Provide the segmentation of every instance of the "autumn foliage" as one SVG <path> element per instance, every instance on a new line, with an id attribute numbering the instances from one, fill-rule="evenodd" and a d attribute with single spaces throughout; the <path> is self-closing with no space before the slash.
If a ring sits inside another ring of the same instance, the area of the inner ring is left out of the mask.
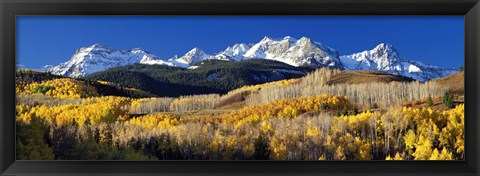
<path id="1" fill-rule="evenodd" d="M 264 159 L 277 160 L 464 160 L 464 104 L 459 104 L 450 109 L 436 109 L 428 106 L 422 108 L 394 106 L 391 97 L 377 97 L 374 93 L 362 96 L 373 98 L 381 105 L 378 109 L 359 109 L 364 101 L 344 95 L 313 92 L 309 89 L 304 89 L 298 93 L 288 91 L 288 86 L 294 91 L 294 86 L 319 84 L 328 87 L 326 83 L 335 71 L 322 70 L 308 76 L 321 79 L 316 82 L 311 79 L 295 79 L 241 88 L 222 96 L 216 94 L 188 96 L 176 98 L 146 98 L 138 99 L 126 97 L 106 96 L 99 96 L 95 89 L 80 81 L 67 78 L 32 83 L 17 88 L 18 99 L 16 109 L 17 130 L 24 132 L 17 136 L 18 156 L 22 159 L 103 159 L 126 160 L 165 160 L 188 159 L 213 160 L 259 160 Z M 215 109 L 224 99 L 241 93 L 252 103 L 217 115 L 178 115 L 179 112 L 192 112 Z M 434 90 L 440 92 L 443 88 L 417 83 L 402 85 L 408 83 L 391 83 L 386 85 L 402 87 L 409 91 L 415 87 L 421 90 Z M 273 90 L 279 88 L 283 90 L 277 92 L 288 96 L 271 97 L 274 92 L 265 93 L 264 90 Z M 414 99 L 432 96 L 425 93 L 404 99 Z M 271 96 L 270 100 L 255 101 L 260 96 Z M 330 87 L 320 90 L 341 90 Z M 348 91 L 357 89 L 352 87 Z"/>
<path id="2" fill-rule="evenodd" d="M 39 83 L 35 82 L 24 86 L 20 84 L 17 85 L 17 93 L 35 94 L 39 93 L 47 95 L 54 97 L 63 98 L 84 98 L 98 95 L 94 87 L 87 85 L 80 81 L 68 78 L 62 78 L 56 79 L 46 81 Z"/>

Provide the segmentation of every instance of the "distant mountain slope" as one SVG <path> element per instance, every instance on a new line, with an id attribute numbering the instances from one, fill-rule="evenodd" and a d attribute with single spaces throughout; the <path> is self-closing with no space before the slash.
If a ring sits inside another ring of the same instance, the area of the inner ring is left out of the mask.
<path id="1" fill-rule="evenodd" d="M 119 84 L 124 86 L 136 88 L 144 90 L 160 96 L 175 96 L 195 94 L 218 93 L 225 93 L 239 87 L 292 78 L 299 78 L 314 70 L 312 67 L 295 67 L 280 62 L 257 59 L 251 59 L 237 62 L 233 62 L 217 60 L 208 60 L 200 62 L 195 65 L 197 69 L 188 69 L 158 65 L 151 65 L 137 64 L 113 68 L 105 71 L 99 72 L 86 76 L 85 79 L 92 80 L 103 80 Z"/>
<path id="2" fill-rule="evenodd" d="M 368 83 L 381 82 L 386 83 L 395 81 L 398 82 L 408 82 L 415 81 L 415 80 L 401 75 L 397 75 L 385 72 L 380 71 L 362 70 L 354 70 L 356 71 L 344 70 L 346 71 L 342 71 L 335 75 L 331 77 L 330 78 L 327 82 L 327 84 L 355 84 Z"/>
<path id="3" fill-rule="evenodd" d="M 448 76 L 432 80 L 430 81 L 435 82 L 443 86 L 449 87 L 452 92 L 459 95 L 464 95 L 465 87 L 464 80 L 465 76 L 463 71 L 456 73 Z"/>

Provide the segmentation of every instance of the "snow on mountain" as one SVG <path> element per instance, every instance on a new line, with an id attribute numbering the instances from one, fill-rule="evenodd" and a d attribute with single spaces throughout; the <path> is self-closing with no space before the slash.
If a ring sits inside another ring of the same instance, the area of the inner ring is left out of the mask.
<path id="1" fill-rule="evenodd" d="M 48 71 L 54 67 L 56 66 L 54 65 L 45 65 L 39 68 L 34 69 L 34 70 L 41 71 L 45 72 Z"/>
<path id="2" fill-rule="evenodd" d="M 183 56 L 179 58 L 176 56 L 173 58 L 169 59 L 170 62 L 177 63 L 177 65 L 181 66 L 186 68 L 200 61 L 202 61 L 212 57 L 211 55 L 207 54 L 202 50 L 199 48 L 196 47 L 194 48 L 188 52 Z"/>
<path id="3" fill-rule="evenodd" d="M 96 72 L 105 70 L 112 67 L 121 66 L 137 63 L 154 64 L 158 64 L 173 65 L 170 63 L 164 62 L 159 58 L 141 49 L 137 48 L 129 50 L 117 50 L 105 45 L 99 44 L 95 44 L 91 46 L 78 49 L 72 57 L 66 62 L 60 64 L 56 66 L 47 69 L 54 74 L 67 76 L 72 77 L 82 77 L 88 74 Z"/>
<path id="4" fill-rule="evenodd" d="M 146 51 L 139 48 L 128 50 L 117 50 L 105 45 L 95 44 L 91 46 L 78 49 L 72 57 L 68 61 L 55 66 L 45 66 L 36 70 L 45 71 L 49 71 L 54 74 L 75 77 L 82 77 L 89 74 L 118 66 L 122 66 L 137 63 L 154 65 L 155 64 L 194 69 L 198 68 L 195 64 L 202 61 L 213 59 L 219 60 L 238 61 L 249 59 L 266 59 L 279 61 L 293 66 L 312 65 L 319 67 L 326 67 L 338 69 L 355 70 L 378 70 L 398 74 L 416 79 L 420 81 L 425 81 L 445 76 L 457 72 L 457 70 L 452 68 L 442 68 L 407 59 L 400 55 L 398 51 L 390 44 L 381 43 L 373 49 L 348 55 L 340 56 L 336 50 L 325 45 L 305 37 L 298 39 L 288 36 L 278 39 L 274 39 L 267 36 L 257 43 L 251 44 L 239 43 L 228 47 L 224 50 L 213 55 L 208 54 L 196 47 L 189 51 L 184 55 L 180 57 L 176 55 L 168 60 L 163 60 L 156 56 Z"/>
<path id="5" fill-rule="evenodd" d="M 239 61 L 247 59 L 243 56 L 251 47 L 252 46 L 244 43 L 239 43 L 228 47 L 223 51 L 214 56 L 210 59 L 228 60 L 235 61 Z"/>
<path id="6" fill-rule="evenodd" d="M 348 70 L 378 70 L 401 75 L 409 77 L 423 82 L 429 80 L 437 78 L 446 76 L 451 74 L 457 72 L 457 70 L 453 68 L 442 68 L 422 63 L 418 61 L 409 60 L 399 54 L 399 52 L 390 44 L 381 43 L 371 50 L 369 50 L 344 56 L 340 56 L 340 60 L 344 67 Z"/>
<path id="7" fill-rule="evenodd" d="M 273 39 L 268 37 L 264 37 L 260 42 L 252 46 L 243 56 L 246 58 L 257 58 L 274 60 L 286 63 L 290 65 L 297 66 L 305 65 L 306 64 L 332 68 L 343 69 L 340 61 L 338 52 L 331 48 L 318 42 L 315 42 L 308 38 L 304 37 L 297 39 L 287 36 L 282 39 Z"/>
<path id="8" fill-rule="evenodd" d="M 37 68 L 30 68 L 24 65 L 20 64 L 16 64 L 16 70 L 33 70 L 37 71 L 46 72 L 51 68 L 55 66 L 52 65 L 47 65 Z"/>

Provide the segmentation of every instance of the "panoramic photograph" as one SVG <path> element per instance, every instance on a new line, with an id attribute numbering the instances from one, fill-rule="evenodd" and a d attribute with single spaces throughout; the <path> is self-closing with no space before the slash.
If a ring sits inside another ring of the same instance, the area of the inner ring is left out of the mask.
<path id="1" fill-rule="evenodd" d="M 16 16 L 16 160 L 286 160 L 290 161 L 305 160 L 464 160 L 464 16 Z"/>

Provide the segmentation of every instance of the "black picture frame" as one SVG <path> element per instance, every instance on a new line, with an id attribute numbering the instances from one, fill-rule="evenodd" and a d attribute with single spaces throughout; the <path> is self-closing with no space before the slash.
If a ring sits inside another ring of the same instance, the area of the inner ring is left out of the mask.
<path id="1" fill-rule="evenodd" d="M 437 175 L 441 176 L 446 175 L 478 176 L 480 167 L 479 158 L 480 154 L 479 119 L 479 88 L 480 30 L 480 5 L 479 0 L 275 0 L 143 0 L 0 0 L 0 9 L 1 15 L 0 28 L 0 77 L 0 172 L 2 176 L 19 175 Z M 465 142 L 465 161 L 15 161 L 15 17 L 20 15 L 463 15 L 465 19 Z"/>

